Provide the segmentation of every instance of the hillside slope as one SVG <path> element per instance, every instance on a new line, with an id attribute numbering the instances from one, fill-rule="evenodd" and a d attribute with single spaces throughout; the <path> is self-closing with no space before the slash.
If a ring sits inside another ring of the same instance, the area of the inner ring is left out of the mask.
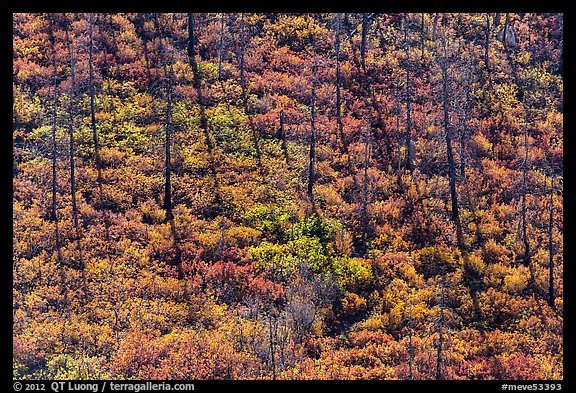
<path id="1" fill-rule="evenodd" d="M 562 379 L 563 345 L 563 14 L 13 14 L 13 371 L 17 379 Z"/>

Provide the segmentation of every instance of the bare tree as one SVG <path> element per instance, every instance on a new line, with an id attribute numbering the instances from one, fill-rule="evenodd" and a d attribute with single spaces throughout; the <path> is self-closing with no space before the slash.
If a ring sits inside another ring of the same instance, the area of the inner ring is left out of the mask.
<path id="1" fill-rule="evenodd" d="M 57 253 L 57 257 L 59 264 L 63 263 L 62 255 L 60 247 L 60 239 L 58 218 L 57 211 L 57 144 L 56 140 L 57 126 L 57 77 L 56 54 L 54 30 L 54 24 L 53 15 L 48 15 L 49 27 L 48 31 L 52 55 L 53 81 L 52 119 L 52 197 L 51 214 L 50 219 L 55 223 L 55 229 L 54 233 L 55 237 L 55 246 Z"/>
<path id="2" fill-rule="evenodd" d="M 81 237 L 78 219 L 78 211 L 76 195 L 75 157 L 74 125 L 75 121 L 74 108 L 76 96 L 75 58 L 74 53 L 74 49 L 72 45 L 72 41 L 69 36 L 69 28 L 66 28 L 65 33 L 67 43 L 69 51 L 70 61 L 70 72 L 71 84 L 69 92 L 69 104 L 68 111 L 69 119 L 68 123 L 69 143 L 69 156 L 71 196 L 72 208 L 72 216 L 75 233 L 74 238 L 78 252 L 78 262 L 74 262 L 71 266 L 79 270 L 84 269 L 84 265 L 81 241 Z"/>
<path id="3" fill-rule="evenodd" d="M 549 278 L 548 301 L 550 307 L 555 308 L 554 285 L 554 271 L 553 248 L 553 227 L 554 223 L 553 218 L 554 207 L 553 196 L 554 179 L 554 175 L 552 175 L 550 180 L 549 201 L 549 211 L 548 234 L 548 240 L 549 262 Z"/>
<path id="4" fill-rule="evenodd" d="M 222 63 L 224 52 L 224 35 L 225 17 L 226 13 L 222 13 L 220 16 L 220 34 L 219 41 L 218 62 L 218 79 L 221 80 L 222 78 Z"/>
<path id="5" fill-rule="evenodd" d="M 462 227 L 460 219 L 459 210 L 458 196 L 456 188 L 456 174 L 453 149 L 452 146 L 452 136 L 453 126 L 450 121 L 449 110 L 449 84 L 448 69 L 449 65 L 445 33 L 443 32 L 441 40 L 443 54 L 438 60 L 442 75 L 443 115 L 443 120 L 445 132 L 446 149 L 449 169 L 449 183 L 451 199 L 452 215 L 452 220 L 456 227 L 456 234 L 458 246 L 460 250 L 464 250 Z"/>
<path id="6" fill-rule="evenodd" d="M 438 330 L 439 336 L 437 344 L 436 369 L 436 380 L 443 380 L 442 371 L 442 366 L 443 360 L 442 355 L 444 340 L 443 332 L 444 326 L 444 314 L 445 300 L 444 296 L 445 288 L 445 283 L 444 285 L 445 277 L 443 273 L 441 281 L 441 293 L 440 312 L 440 316 L 438 326 Z"/>
<path id="7" fill-rule="evenodd" d="M 254 123 L 248 103 L 248 89 L 246 81 L 244 56 L 246 48 L 246 41 L 245 28 L 244 15 L 242 12 L 241 17 L 240 42 L 240 46 L 239 50 L 240 54 L 240 83 L 242 90 L 242 100 L 245 114 L 247 115 L 252 135 L 253 143 L 259 170 L 263 169 L 262 160 L 262 156 L 260 148 L 260 135 Z"/>
<path id="8" fill-rule="evenodd" d="M 502 43 L 506 46 L 507 46 L 507 38 L 509 22 L 509 13 L 506 13 L 505 18 L 505 23 L 503 31 L 502 39 Z"/>
<path id="9" fill-rule="evenodd" d="M 171 139 L 172 117 L 172 98 L 173 68 L 172 61 L 170 64 L 170 73 L 167 77 L 167 108 L 165 124 L 165 181 L 164 208 L 166 212 L 165 217 L 165 221 L 173 220 L 171 190 L 171 174 L 172 170 L 171 165 Z"/>
<path id="10" fill-rule="evenodd" d="M 93 57 L 94 44 L 93 41 L 93 17 L 90 13 L 88 17 L 89 29 L 89 46 L 88 51 L 89 59 L 88 63 L 89 67 L 89 84 L 90 106 L 90 112 L 92 136 L 92 140 L 94 147 L 94 157 L 97 174 L 97 184 L 99 193 L 97 206 L 102 209 L 104 206 L 103 180 L 102 173 L 102 163 L 100 153 L 100 147 L 96 123 L 95 92 Z M 109 240 L 109 231 L 108 214 L 106 209 L 104 209 L 105 240 Z M 110 78 L 108 81 L 108 88 L 110 88 Z M 109 112 L 113 113 L 113 110 Z"/>
<path id="11" fill-rule="evenodd" d="M 420 44 L 421 48 L 421 57 L 422 61 L 424 59 L 425 45 L 425 37 L 426 33 L 425 28 L 425 14 L 423 13 L 421 13 L 421 40 Z"/>
<path id="12" fill-rule="evenodd" d="M 362 22 L 361 45 L 361 63 L 363 72 L 366 73 L 366 52 L 367 40 L 367 36 L 369 25 L 369 19 L 368 14 L 364 13 L 362 15 Z"/>
<path id="13" fill-rule="evenodd" d="M 340 39 L 342 24 L 342 14 L 337 14 L 336 39 L 335 38 L 336 56 L 336 110 L 337 124 L 339 133 L 340 141 L 340 145 L 342 152 L 348 154 L 348 149 L 344 134 L 343 127 L 341 111 L 341 82 L 340 59 Z"/>
<path id="14" fill-rule="evenodd" d="M 413 167 L 413 161 L 411 144 L 411 102 L 410 79 L 410 74 L 411 70 L 410 63 L 410 45 L 408 39 L 408 22 L 407 15 L 405 12 L 404 17 L 404 41 L 406 57 L 406 67 L 405 65 L 406 72 L 406 127 L 405 136 L 406 152 L 407 156 L 406 161 L 406 167 L 408 171 L 412 171 Z"/>
<path id="15" fill-rule="evenodd" d="M 471 65 L 468 61 L 464 66 L 465 67 L 463 74 L 465 79 L 463 82 L 464 95 L 463 114 L 463 118 L 459 128 L 460 146 L 459 157 L 460 177 L 465 180 L 466 176 L 466 144 L 469 133 L 468 128 L 468 124 L 470 113 L 470 96 L 473 73 L 471 69 Z"/>
<path id="16" fill-rule="evenodd" d="M 494 18 L 494 27 L 498 27 L 500 25 L 501 13 L 495 13 Z"/>
<path id="17" fill-rule="evenodd" d="M 486 20 L 485 37 L 485 51 L 484 55 L 485 67 L 488 72 L 489 70 L 489 53 L 490 33 L 490 14 L 486 12 L 485 16 Z"/>
<path id="18" fill-rule="evenodd" d="M 361 237 L 362 245 L 362 251 L 365 255 L 367 250 L 366 243 L 366 239 L 368 219 L 368 212 L 367 208 L 368 202 L 368 177 L 367 173 L 370 156 L 371 132 L 368 126 L 365 133 L 365 149 L 364 153 L 363 174 L 363 183 L 362 206 L 361 220 L 362 222 L 362 233 Z"/>
<path id="19" fill-rule="evenodd" d="M 193 85 L 197 93 L 197 100 L 200 110 L 200 126 L 205 135 L 205 141 L 210 155 L 211 157 L 214 146 L 209 131 L 207 117 L 205 111 L 205 104 L 202 89 L 202 82 L 196 59 L 197 50 L 196 52 L 196 44 L 197 38 L 195 34 L 195 18 L 193 13 L 188 13 L 188 42 L 187 51 L 189 62 L 193 72 Z M 213 163 L 211 165 L 214 172 Z"/>
<path id="20" fill-rule="evenodd" d="M 310 106 L 311 110 L 310 121 L 310 131 L 309 154 L 308 183 L 307 187 L 307 191 L 308 197 L 312 205 L 312 209 L 315 210 L 315 205 L 313 193 L 313 187 L 315 176 L 314 170 L 315 156 L 315 109 L 316 89 L 317 67 L 317 61 L 316 56 L 314 51 L 313 77 L 312 92 Z"/>
<path id="21" fill-rule="evenodd" d="M 521 222 L 522 240 L 524 248 L 523 261 L 523 265 L 530 267 L 531 265 L 531 246 L 528 238 L 527 227 L 528 226 L 527 219 L 527 210 L 526 205 L 528 189 L 528 180 L 529 158 L 529 149 L 528 126 L 528 117 L 526 112 L 524 128 L 524 153 L 522 171 L 522 183 L 521 206 Z"/>
<path id="22" fill-rule="evenodd" d="M 435 13 L 433 24 L 432 40 L 434 41 L 436 39 L 437 33 L 437 29 L 439 17 L 440 13 Z"/>
<path id="23" fill-rule="evenodd" d="M 288 155 L 287 144 L 286 139 L 286 135 L 284 127 L 284 117 L 285 115 L 283 110 L 281 110 L 279 116 L 279 124 L 278 135 L 281 140 L 281 146 L 284 157 L 286 162 L 288 163 L 289 156 Z"/>

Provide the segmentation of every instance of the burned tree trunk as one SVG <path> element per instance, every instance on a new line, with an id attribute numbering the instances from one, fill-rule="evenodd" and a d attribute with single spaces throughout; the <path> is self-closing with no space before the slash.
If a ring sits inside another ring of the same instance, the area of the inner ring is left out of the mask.
<path id="1" fill-rule="evenodd" d="M 367 34 L 369 26 L 369 19 L 367 14 L 363 12 L 362 17 L 362 23 L 361 46 L 361 63 L 364 74 L 366 73 L 366 52 L 367 38 Z"/>
<path id="2" fill-rule="evenodd" d="M 426 36 L 425 27 L 425 14 L 423 13 L 421 13 L 421 40 L 420 44 L 421 48 L 421 60 L 425 59 L 424 58 L 425 46 L 425 34 Z"/>
<path id="3" fill-rule="evenodd" d="M 170 76 L 166 79 L 168 80 L 167 95 L 167 111 L 165 125 L 165 191 L 164 198 L 165 220 L 166 222 L 173 219 L 171 191 L 171 138 L 172 116 L 172 64 L 170 64 Z"/>
<path id="4" fill-rule="evenodd" d="M 60 264 L 62 264 L 62 255 L 60 247 L 60 239 L 59 226 L 57 212 L 57 145 L 56 141 L 57 123 L 57 78 L 56 55 L 54 31 L 54 22 L 51 15 L 49 17 L 49 40 L 51 45 L 53 76 L 53 88 L 52 111 L 52 199 L 50 220 L 54 222 L 55 226 L 54 234 L 55 238 L 55 246 L 57 253 L 57 259 Z"/>
<path id="5" fill-rule="evenodd" d="M 553 248 L 553 212 L 554 208 L 553 203 L 553 192 L 554 178 L 552 175 L 551 179 L 549 195 L 549 211 L 548 234 L 548 241 L 549 263 L 549 278 L 548 301 L 550 307 L 555 308 L 554 287 L 554 271 Z"/>
<path id="6" fill-rule="evenodd" d="M 410 45 L 408 39 L 407 15 L 405 12 L 404 17 L 404 40 L 406 55 L 406 124 L 405 140 L 406 150 L 406 167 L 409 172 L 413 170 L 412 160 L 413 161 L 411 144 L 411 102 L 410 79 Z"/>
<path id="7" fill-rule="evenodd" d="M 219 41 L 218 62 L 218 80 L 222 80 L 222 65 L 223 57 L 224 37 L 225 15 L 226 14 L 222 13 L 220 19 L 220 34 Z"/>
<path id="8" fill-rule="evenodd" d="M 74 120 L 74 104 L 76 93 L 75 66 L 75 58 L 72 43 L 69 36 L 68 27 L 65 33 L 69 51 L 70 61 L 70 72 L 71 84 L 69 92 L 69 106 L 68 111 L 69 119 L 68 123 L 69 143 L 70 184 L 71 188 L 72 215 L 74 230 L 75 231 L 74 238 L 78 252 L 78 262 L 71 263 L 71 266 L 80 270 L 84 268 L 83 256 L 81 242 L 81 237 L 78 219 L 78 211 L 76 195 L 75 157 Z"/>
<path id="9" fill-rule="evenodd" d="M 437 345 L 436 368 L 436 380 L 443 380 L 442 371 L 442 366 L 443 360 L 442 355 L 444 340 L 443 334 L 444 324 L 444 308 L 445 304 L 444 293 L 444 282 L 445 278 L 442 275 L 441 290 L 440 315 L 439 322 L 439 328 L 438 326 L 439 336 Z"/>
<path id="10" fill-rule="evenodd" d="M 342 104 L 341 99 L 341 83 L 340 60 L 340 38 L 342 23 L 342 18 L 341 14 L 338 14 L 337 19 L 337 27 L 335 44 L 336 56 L 336 112 L 338 131 L 340 139 L 340 146 L 343 153 L 348 153 L 347 145 L 344 134 L 343 127 L 341 109 Z"/>
<path id="11" fill-rule="evenodd" d="M 209 131 L 207 117 L 205 111 L 205 104 L 202 89 L 202 83 L 201 78 L 196 60 L 196 49 L 195 22 L 194 13 L 188 13 L 188 42 L 187 51 L 189 62 L 193 72 L 193 85 L 197 93 L 197 101 L 199 105 L 200 113 L 200 126 L 203 131 L 205 136 L 205 141 L 210 155 L 211 157 L 214 146 Z M 211 164 L 212 168 L 213 164 Z"/>
<path id="12" fill-rule="evenodd" d="M 362 233 L 361 237 L 362 245 L 362 251 L 365 256 L 367 248 L 366 245 L 366 240 L 368 220 L 368 211 L 367 207 L 368 203 L 368 177 L 367 173 L 370 156 L 369 152 L 370 146 L 371 141 L 370 128 L 367 128 L 365 136 L 365 149 L 364 153 L 363 174 L 363 182 L 362 205 L 362 211 L 361 215 L 362 227 Z"/>
<path id="13" fill-rule="evenodd" d="M 289 159 L 288 152 L 286 139 L 286 135 L 284 127 L 284 111 L 282 110 L 280 111 L 279 120 L 279 137 L 281 140 L 281 145 L 282 151 L 286 162 L 287 164 Z"/>
<path id="14" fill-rule="evenodd" d="M 527 211 L 526 204 L 527 198 L 528 176 L 529 147 L 528 134 L 528 129 L 527 124 L 524 127 L 524 154 L 522 178 L 521 212 L 521 222 L 522 240 L 524 248 L 523 261 L 523 265 L 530 267 L 531 265 L 531 247 L 528 239 L 527 226 Z"/>
<path id="15" fill-rule="evenodd" d="M 105 208 L 103 188 L 102 163 L 100 153 L 100 147 L 96 122 L 95 91 L 93 57 L 93 20 L 91 14 L 88 19 L 89 25 L 89 49 L 88 53 L 89 57 L 89 84 L 90 106 L 90 113 L 92 136 L 92 140 L 94 148 L 94 159 L 97 172 L 97 180 L 98 193 L 99 191 L 97 206 L 99 209 L 103 209 L 104 215 L 105 239 L 109 241 L 109 226 L 107 209 Z M 110 89 L 110 77 L 109 75 L 108 84 L 108 89 Z M 111 114 L 115 110 L 112 107 Z"/>
<path id="16" fill-rule="evenodd" d="M 485 67 L 488 72 L 489 70 L 489 52 L 490 32 L 490 18 L 489 13 L 485 13 L 486 21 L 486 25 L 485 46 L 485 51 L 484 55 Z"/>
<path id="17" fill-rule="evenodd" d="M 316 88 L 317 62 L 315 57 L 313 68 L 313 74 L 312 93 L 310 106 L 311 110 L 310 123 L 310 131 L 309 154 L 309 175 L 308 180 L 307 191 L 308 197 L 312 205 L 313 210 L 315 210 L 315 206 L 313 192 L 313 187 L 315 175 L 314 171 L 315 155 L 315 110 Z"/>
<path id="18" fill-rule="evenodd" d="M 263 166 L 262 163 L 262 156 L 260 148 L 260 135 L 254 123 L 248 104 L 248 91 L 245 74 L 245 65 L 244 58 L 246 42 L 245 37 L 245 30 L 244 15 L 242 12 L 241 17 L 240 46 L 240 84 L 242 91 L 242 100 L 245 114 L 247 115 L 251 131 L 252 131 L 252 138 L 259 170 L 262 171 Z"/>
<path id="19" fill-rule="evenodd" d="M 442 37 L 443 51 L 444 49 L 443 57 L 440 62 L 440 65 L 442 73 L 443 97 L 443 120 L 445 131 L 445 136 L 447 155 L 449 170 L 449 183 L 451 199 L 452 219 L 456 227 L 457 245 L 462 252 L 464 248 L 463 241 L 463 235 L 459 212 L 458 196 L 456 186 L 456 173 L 452 143 L 452 124 L 450 123 L 449 112 L 448 74 L 448 67 L 445 37 Z"/>

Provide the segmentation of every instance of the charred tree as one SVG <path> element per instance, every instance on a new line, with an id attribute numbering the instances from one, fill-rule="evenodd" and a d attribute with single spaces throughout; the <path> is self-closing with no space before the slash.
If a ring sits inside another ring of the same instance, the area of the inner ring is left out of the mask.
<path id="1" fill-rule="evenodd" d="M 54 23 L 53 16 L 48 16 L 49 22 L 49 27 L 48 31 L 51 48 L 53 74 L 53 78 L 52 119 L 52 180 L 52 199 L 50 220 L 54 223 L 55 227 L 54 231 L 55 241 L 55 246 L 57 253 L 57 259 L 60 264 L 63 263 L 60 240 L 59 225 L 57 211 L 57 155 L 58 155 L 56 138 L 57 128 L 57 79 L 56 52 L 54 30 Z"/>
<path id="2" fill-rule="evenodd" d="M 444 296 L 445 287 L 444 282 L 445 278 L 443 274 L 441 281 L 441 289 L 440 312 L 438 327 L 439 336 L 437 344 L 436 365 L 436 380 L 443 380 L 442 370 L 442 366 L 443 360 L 442 356 L 444 340 L 443 332 L 445 320 L 444 319 L 445 295 Z"/>
<path id="3" fill-rule="evenodd" d="M 485 35 L 485 45 L 484 49 L 485 49 L 484 55 L 485 67 L 487 72 L 489 72 L 489 54 L 490 32 L 490 17 L 489 13 L 486 13 L 485 16 L 486 20 Z"/>
<path id="4" fill-rule="evenodd" d="M 527 209 L 526 205 L 527 201 L 528 185 L 529 154 L 529 146 L 527 117 L 526 119 L 526 123 L 524 127 L 524 151 L 522 175 L 522 184 L 521 207 L 521 221 L 522 241 L 524 250 L 523 257 L 523 264 L 529 268 L 531 265 L 531 248 L 528 236 Z"/>
<path id="5" fill-rule="evenodd" d="M 445 35 L 442 36 L 443 55 L 439 62 L 442 74 L 442 81 L 443 123 L 445 131 L 445 138 L 449 172 L 449 183 L 451 199 L 452 219 L 456 227 L 456 234 L 458 247 L 462 252 L 464 249 L 462 227 L 459 212 L 458 196 L 456 186 L 456 173 L 454 156 L 452 144 L 452 125 L 450 121 L 449 110 L 449 94 L 448 59 Z"/>
<path id="6" fill-rule="evenodd" d="M 367 36 L 369 25 L 369 19 L 368 14 L 364 13 L 362 15 L 362 22 L 361 45 L 361 63 L 363 72 L 366 73 L 366 56 Z"/>
<path id="7" fill-rule="evenodd" d="M 406 128 L 405 135 L 406 157 L 406 168 L 409 172 L 413 170 L 413 161 L 411 144 L 411 102 L 410 71 L 411 73 L 410 64 L 410 45 L 408 39 L 408 24 L 407 15 L 405 12 L 404 17 L 404 41 L 406 57 L 406 67 L 405 65 L 406 73 Z"/>
<path id="8" fill-rule="evenodd" d="M 171 165 L 171 139 L 172 117 L 172 94 L 173 72 L 173 67 L 170 63 L 170 74 L 167 78 L 167 108 L 165 126 L 165 184 L 164 203 L 163 207 L 165 210 L 165 222 L 169 221 L 173 219 L 171 189 L 171 174 L 172 170 Z"/>
<path id="9" fill-rule="evenodd" d="M 218 62 L 218 80 L 222 80 L 222 64 L 224 52 L 224 37 L 225 15 L 227 14 L 222 13 L 220 17 L 220 34 L 219 41 Z"/>
<path id="10" fill-rule="evenodd" d="M 245 63 L 244 58 L 246 47 L 245 24 L 244 19 L 244 15 L 242 12 L 241 17 L 240 42 L 240 46 L 239 50 L 240 54 L 240 83 L 242 91 L 242 100 L 245 114 L 247 115 L 250 128 L 252 132 L 252 138 L 259 170 L 262 171 L 263 167 L 262 162 L 262 156 L 260 146 L 260 135 L 254 123 L 252 115 L 249 107 L 248 98 L 248 90 L 245 73 Z"/>
<path id="11" fill-rule="evenodd" d="M 278 132 L 280 140 L 281 140 L 281 146 L 282 150 L 286 163 L 288 163 L 289 158 L 288 153 L 286 137 L 286 135 L 284 127 L 284 117 L 285 115 L 283 110 L 281 110 L 279 116 L 279 128 Z"/>
<path id="12" fill-rule="evenodd" d="M 203 131 L 205 136 L 205 141 L 210 155 L 211 157 L 214 146 L 208 128 L 208 122 L 205 110 L 205 102 L 202 90 L 202 82 L 201 77 L 196 59 L 197 50 L 196 49 L 197 38 L 195 34 L 195 18 L 193 13 L 188 13 L 188 36 L 187 51 L 189 62 L 193 72 L 193 80 L 192 82 L 197 94 L 197 100 L 200 111 L 200 126 Z M 211 163 L 212 171 L 214 174 L 215 170 L 213 163 Z"/>
<path id="13" fill-rule="evenodd" d="M 421 13 L 421 40 L 420 44 L 421 48 L 421 60 L 424 60 L 425 44 L 425 37 L 426 33 L 425 28 L 425 14 L 423 13 Z"/>
<path id="14" fill-rule="evenodd" d="M 342 117 L 341 108 L 342 104 L 341 93 L 341 82 L 340 59 L 340 47 L 341 39 L 340 39 L 342 24 L 342 15 L 337 13 L 337 20 L 336 33 L 335 46 L 336 54 L 335 52 L 336 60 L 336 114 L 339 137 L 340 137 L 340 147 L 342 152 L 346 154 L 348 153 L 347 143 L 346 142 L 343 129 Z"/>
<path id="15" fill-rule="evenodd" d="M 367 128 L 365 135 L 364 164 L 363 162 L 363 179 L 362 202 L 362 211 L 361 215 L 362 229 L 361 242 L 362 240 L 362 252 L 365 256 L 367 250 L 366 241 L 368 221 L 368 174 L 367 174 L 370 156 L 370 151 L 371 135 L 370 128 Z"/>
<path id="16" fill-rule="evenodd" d="M 309 153 L 308 178 L 307 191 L 308 197 L 314 211 L 315 211 L 315 204 L 313 192 L 313 188 L 315 177 L 314 169 L 315 159 L 315 110 L 316 88 L 317 66 L 317 60 L 314 53 L 313 75 L 312 92 L 310 106 L 311 113 L 310 118 L 310 130 Z"/>
<path id="17" fill-rule="evenodd" d="M 76 96 L 75 58 L 74 53 L 74 49 L 70 38 L 68 28 L 66 28 L 65 33 L 70 59 L 70 72 L 71 84 L 69 92 L 68 123 L 69 145 L 70 186 L 71 199 L 72 205 L 72 215 L 74 230 L 74 238 L 78 252 L 78 262 L 70 263 L 70 267 L 72 267 L 79 270 L 84 269 L 84 265 L 81 241 L 81 237 L 78 219 L 78 211 L 76 193 L 75 157 L 75 148 L 74 127 L 75 119 L 74 108 Z"/>
<path id="18" fill-rule="evenodd" d="M 97 172 L 97 180 L 98 193 L 99 191 L 97 206 L 99 209 L 103 209 L 104 213 L 105 239 L 109 241 L 109 226 L 107 213 L 107 209 L 104 209 L 105 205 L 104 200 L 102 169 L 102 162 L 100 154 L 100 145 L 99 141 L 96 121 L 95 90 L 94 76 L 93 55 L 94 46 L 93 41 L 93 19 L 91 14 L 88 18 L 89 28 L 89 46 L 88 53 L 89 59 L 88 63 L 89 67 L 89 84 L 90 106 L 90 124 L 92 132 L 92 140 L 94 148 L 94 159 Z M 108 82 L 108 87 L 110 87 L 110 76 Z"/>
<path id="19" fill-rule="evenodd" d="M 553 174 L 550 181 L 549 200 L 548 241 L 549 267 L 549 279 L 548 298 L 548 302 L 551 308 L 555 308 L 554 285 L 554 278 L 553 241 L 553 227 L 554 223 L 553 218 L 554 206 L 553 195 L 554 179 Z"/>

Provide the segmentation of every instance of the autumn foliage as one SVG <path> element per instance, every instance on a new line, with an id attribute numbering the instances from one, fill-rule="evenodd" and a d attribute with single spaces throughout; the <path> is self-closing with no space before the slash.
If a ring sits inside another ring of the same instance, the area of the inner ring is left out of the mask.
<path id="1" fill-rule="evenodd" d="M 87 14 L 13 14 L 13 379 L 563 379 L 563 15 L 526 13 L 452 14 L 447 13 L 369 14 Z"/>

